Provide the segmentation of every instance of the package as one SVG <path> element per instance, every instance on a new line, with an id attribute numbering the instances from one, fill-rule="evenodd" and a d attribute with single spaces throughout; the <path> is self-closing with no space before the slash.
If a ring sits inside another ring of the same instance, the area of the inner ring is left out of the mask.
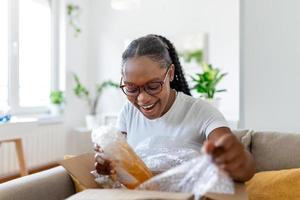
<path id="1" fill-rule="evenodd" d="M 140 158 L 136 154 L 133 150 L 128 144 L 125 137 L 118 130 L 113 127 L 106 126 L 102 126 L 92 131 L 92 141 L 100 146 L 104 152 L 110 159 L 116 163 L 116 169 L 117 180 L 128 188 L 133 189 L 143 182 L 151 178 L 152 174 L 151 172 Z"/>
<path id="2" fill-rule="evenodd" d="M 160 200 L 164 199 L 193 200 L 187 197 L 192 197 L 192 194 L 180 193 L 175 193 L 155 191 L 138 190 L 106 189 L 93 189 L 92 191 L 88 190 L 84 190 L 84 192 L 78 193 L 74 196 L 79 197 L 75 199 L 85 200 L 88 199 L 92 200 L 96 200 L 100 198 L 104 200 L 106 199 L 123 200 L 133 199 L 144 200 L 155 199 Z M 94 169 L 94 153 L 88 153 L 82 155 L 76 156 L 66 160 L 62 160 L 59 162 L 78 182 L 81 185 L 86 189 L 91 188 L 97 188 L 101 187 L 95 182 L 95 177 L 89 173 Z M 209 192 L 204 195 L 201 199 L 220 200 L 244 200 L 248 199 L 245 184 L 241 183 L 234 183 L 235 187 L 235 194 L 229 194 L 213 193 Z M 87 196 L 85 191 L 91 191 L 90 196 Z M 130 192 L 130 197 L 128 196 L 128 192 Z M 154 196 L 152 192 L 156 192 Z"/>
<path id="3" fill-rule="evenodd" d="M 84 191 L 80 193 L 78 193 L 66 199 L 69 200 L 100 200 L 98 199 L 105 200 L 194 200 L 193 194 L 179 193 L 162 192 L 150 191 L 126 190 L 120 189 L 90 189 Z"/>
<path id="4" fill-rule="evenodd" d="M 120 182 L 130 189 L 162 191 L 173 192 L 180 192 L 193 193 L 197 199 L 207 192 L 234 194 L 234 185 L 231 179 L 214 164 L 210 155 L 201 153 L 201 145 L 188 141 L 182 138 L 163 137 L 161 136 L 149 137 L 137 145 L 133 151 L 130 147 L 121 133 L 111 127 L 101 127 L 92 133 L 92 140 L 99 145 L 107 156 L 113 160 L 117 161 L 118 165 L 116 168 L 118 179 Z M 151 171 L 158 175 L 152 177 Z"/>

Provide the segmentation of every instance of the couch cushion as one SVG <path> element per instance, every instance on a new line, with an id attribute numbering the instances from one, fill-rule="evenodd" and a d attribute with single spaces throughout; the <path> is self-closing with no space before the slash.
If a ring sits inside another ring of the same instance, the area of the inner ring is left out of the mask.
<path id="1" fill-rule="evenodd" d="M 296 168 L 300 168 L 300 134 L 285 133 L 273 132 L 252 132 L 251 152 L 253 156 L 256 163 L 256 167 L 257 171 L 276 170 L 283 169 Z"/>
<path id="2" fill-rule="evenodd" d="M 284 170 L 274 171 L 268 171 L 256 173 L 254 177 L 250 181 L 246 182 L 247 189 L 249 200 L 257 200 L 255 199 L 264 200 L 283 200 L 296 199 L 300 199 L 300 167 L 295 169 Z"/>
<path id="3" fill-rule="evenodd" d="M 23 177 L 7 182 L 0 184 L 0 200 L 17 200 L 21 199 L 24 200 L 39 200 L 43 199 L 52 200 L 64 199 L 75 193 L 73 183 L 70 177 L 66 171 L 61 167 L 55 167 L 55 168 L 34 174 Z"/>

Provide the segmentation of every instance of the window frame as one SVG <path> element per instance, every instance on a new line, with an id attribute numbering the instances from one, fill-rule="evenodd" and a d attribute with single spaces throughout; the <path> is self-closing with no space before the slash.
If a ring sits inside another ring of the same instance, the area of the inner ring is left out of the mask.
<path id="1" fill-rule="evenodd" d="M 14 115 L 33 114 L 46 114 L 49 110 L 47 105 L 43 106 L 29 107 L 20 107 L 19 84 L 19 0 L 8 0 L 8 102 L 7 102 L 10 109 L 10 113 Z M 51 69 L 51 73 L 50 77 L 51 83 L 51 90 L 58 90 L 60 87 L 60 67 L 61 63 L 59 57 L 61 51 L 60 46 L 60 34 L 59 7 L 59 0 L 49 0 L 49 7 L 51 15 L 51 64 L 50 62 Z"/>

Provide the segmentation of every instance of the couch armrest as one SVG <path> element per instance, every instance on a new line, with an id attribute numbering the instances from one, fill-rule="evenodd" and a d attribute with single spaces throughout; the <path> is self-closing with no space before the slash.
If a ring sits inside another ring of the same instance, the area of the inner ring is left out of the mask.
<path id="1" fill-rule="evenodd" d="M 59 200 L 64 199 L 75 193 L 74 185 L 70 177 L 63 167 L 56 167 L 45 171 L 30 175 L 19 178 L 11 181 L 0 184 L 0 200 L 16 200 L 20 199 L 25 200 L 39 200 L 43 199 L 52 200 Z"/>

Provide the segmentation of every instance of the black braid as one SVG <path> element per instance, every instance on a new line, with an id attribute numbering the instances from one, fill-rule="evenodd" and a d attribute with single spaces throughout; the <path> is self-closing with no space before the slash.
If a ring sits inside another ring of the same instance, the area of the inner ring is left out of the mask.
<path id="1" fill-rule="evenodd" d="M 174 80 L 172 81 L 170 86 L 177 91 L 181 91 L 185 93 L 186 94 L 191 96 L 190 90 L 188 86 L 188 84 L 185 78 L 181 64 L 179 60 L 178 55 L 174 46 L 168 39 L 164 37 L 159 35 L 156 35 L 154 36 L 158 37 L 167 45 L 169 54 L 173 63 L 175 67 L 175 73 Z"/>
<path id="2" fill-rule="evenodd" d="M 147 36 L 139 38 L 131 42 L 127 48 L 124 52 L 122 56 L 122 66 L 129 59 L 138 56 L 146 56 L 156 61 L 161 63 L 161 66 L 166 68 L 173 64 L 175 67 L 174 80 L 170 83 L 170 87 L 177 91 L 181 91 L 187 95 L 191 95 L 186 79 L 185 79 L 183 71 L 175 49 L 173 45 L 169 40 L 162 36 L 158 35 L 147 35 Z"/>

